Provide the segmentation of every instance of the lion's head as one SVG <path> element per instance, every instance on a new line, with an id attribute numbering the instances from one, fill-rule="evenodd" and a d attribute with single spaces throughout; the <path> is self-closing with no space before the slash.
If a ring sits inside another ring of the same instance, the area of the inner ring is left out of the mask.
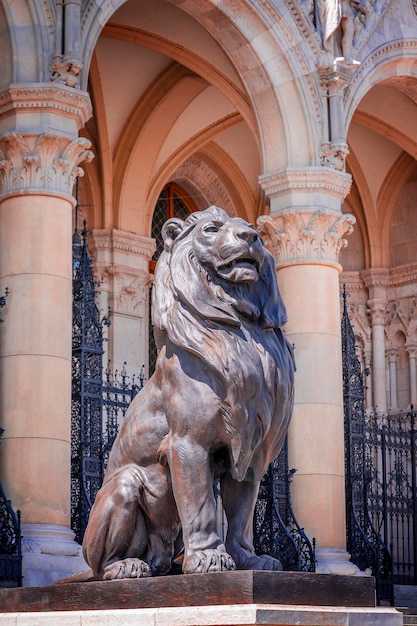
<path id="1" fill-rule="evenodd" d="M 239 327 L 244 320 L 258 324 L 264 328 L 271 328 L 283 325 L 286 320 L 286 311 L 278 290 L 273 257 L 264 246 L 255 228 L 243 219 L 229 217 L 220 207 L 212 206 L 204 211 L 193 213 L 184 221 L 174 218 L 167 221 L 163 228 L 164 250 L 158 262 L 155 278 L 153 307 L 155 327 L 169 332 L 171 326 L 170 319 L 176 313 L 185 314 L 187 309 L 204 321 L 227 326 Z"/>

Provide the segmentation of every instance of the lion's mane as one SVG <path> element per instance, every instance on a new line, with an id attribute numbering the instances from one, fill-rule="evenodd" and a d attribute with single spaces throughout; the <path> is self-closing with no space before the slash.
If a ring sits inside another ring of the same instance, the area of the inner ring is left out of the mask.
<path id="1" fill-rule="evenodd" d="M 153 289 L 153 325 L 158 351 L 169 342 L 197 356 L 215 374 L 222 390 L 219 399 L 230 440 L 231 473 L 239 480 L 251 478 L 258 481 L 281 447 L 287 430 L 292 408 L 292 393 L 286 398 L 288 381 L 282 380 L 282 372 L 288 369 L 288 344 L 280 328 L 286 321 L 286 311 L 277 286 L 273 256 L 265 249 L 259 280 L 254 283 L 234 284 L 221 278 L 200 265 L 194 253 L 193 234 L 197 222 L 210 216 L 224 220 L 229 219 L 226 213 L 217 207 L 211 207 L 205 211 L 192 214 L 186 221 L 170 220 L 164 230 L 165 249 L 158 261 Z"/>

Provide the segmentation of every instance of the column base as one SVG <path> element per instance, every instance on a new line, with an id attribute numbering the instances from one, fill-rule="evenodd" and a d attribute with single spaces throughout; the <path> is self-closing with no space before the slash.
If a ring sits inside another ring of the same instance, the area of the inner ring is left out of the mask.
<path id="1" fill-rule="evenodd" d="M 82 555 L 82 547 L 74 541 L 75 535 L 69 527 L 47 524 L 22 524 L 23 583 L 23 587 L 41 586 L 50 585 L 62 578 L 70 576 L 77 571 L 89 569 Z"/>
<path id="2" fill-rule="evenodd" d="M 371 576 L 373 571 L 369 568 L 364 571 L 361 571 L 355 564 L 350 561 L 350 554 L 344 550 L 336 548 L 316 548 L 316 573 L 333 574 L 352 576 Z"/>

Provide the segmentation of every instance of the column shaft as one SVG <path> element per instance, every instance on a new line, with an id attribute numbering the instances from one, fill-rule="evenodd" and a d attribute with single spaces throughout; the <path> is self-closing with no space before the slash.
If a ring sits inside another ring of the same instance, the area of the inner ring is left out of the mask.
<path id="1" fill-rule="evenodd" d="M 2 449 L 2 475 L 8 495 L 12 498 L 14 507 L 21 509 L 24 523 L 48 523 L 69 525 L 69 483 L 70 425 L 68 417 L 70 401 L 71 351 L 71 204 L 69 200 L 34 195 L 9 197 L 0 203 L 0 262 L 2 283 L 10 290 L 1 345 L 0 374 L 1 385 L 0 403 L 5 433 Z"/>
<path id="2" fill-rule="evenodd" d="M 0 458 L 0 470 L 2 481 L 15 509 L 20 509 L 22 514 L 24 585 L 48 584 L 81 568 L 80 549 L 70 528 L 71 361 L 72 305 L 72 193 L 75 177 L 83 173 L 78 163 L 92 158 L 89 140 L 78 137 L 78 131 L 89 117 L 91 110 L 88 94 L 47 83 L 35 89 L 33 85 L 13 87 L 0 94 L 0 276 L 2 288 L 8 287 L 9 293 L 4 311 L 0 347 L 0 420 L 5 431 Z"/>
<path id="3" fill-rule="evenodd" d="M 281 292 L 288 311 L 287 337 L 295 346 L 295 356 L 297 369 L 295 387 L 295 406 L 289 433 L 289 465 L 297 470 L 293 479 L 292 499 L 297 518 L 310 538 L 315 537 L 320 548 L 345 548 L 344 456 L 344 447 L 340 318 L 338 310 L 339 291 L 338 274 L 336 268 L 323 265 L 295 265 L 278 270 L 278 278 Z"/>

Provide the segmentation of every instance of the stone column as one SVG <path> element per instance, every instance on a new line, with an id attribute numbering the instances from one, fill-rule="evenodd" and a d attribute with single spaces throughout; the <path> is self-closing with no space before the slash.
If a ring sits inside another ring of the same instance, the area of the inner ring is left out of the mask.
<path id="1" fill-rule="evenodd" d="M 107 350 L 112 370 L 121 370 L 125 361 L 128 375 L 137 377 L 145 364 L 145 376 L 147 377 L 149 330 L 149 290 L 151 282 L 149 271 L 149 262 L 155 249 L 155 242 L 151 238 L 129 232 L 113 229 L 111 230 L 94 230 L 93 236 L 95 267 L 98 278 L 103 281 L 101 288 L 110 310 L 111 325 L 109 329 L 109 339 Z"/>
<path id="2" fill-rule="evenodd" d="M 410 344 L 405 346 L 409 356 L 409 366 L 410 388 L 410 403 L 413 407 L 417 407 L 417 372 L 416 368 L 417 346 Z"/>
<path id="3" fill-rule="evenodd" d="M 70 529 L 70 422 L 71 400 L 71 332 L 72 326 L 71 249 L 73 197 L 72 190 L 75 176 L 80 175 L 79 163 L 92 158 L 89 141 L 78 137 L 78 131 L 92 114 L 88 94 L 65 87 L 48 84 L 32 86 L 18 85 L 0 93 L 0 278 L 2 287 L 9 287 L 7 306 L 4 310 L 0 346 L 0 421 L 5 430 L 0 462 L 2 482 L 15 509 L 21 509 L 24 543 L 24 585 L 48 584 L 80 566 L 79 548 Z"/>
<path id="4" fill-rule="evenodd" d="M 389 377 L 390 397 L 390 409 L 393 413 L 398 411 L 397 388 L 397 369 L 396 365 L 397 363 L 398 354 L 397 350 L 388 350 Z"/>
<path id="5" fill-rule="evenodd" d="M 388 270 L 376 268 L 361 272 L 362 277 L 369 292 L 368 309 L 370 315 L 372 328 L 372 376 L 373 398 L 373 409 L 384 414 L 387 410 L 386 362 L 385 347 L 385 323 L 386 301 L 386 290 L 388 282 Z"/>
<path id="6" fill-rule="evenodd" d="M 287 309 L 288 321 L 285 330 L 289 341 L 294 344 L 296 365 L 295 407 L 289 433 L 289 466 L 296 469 L 292 486 L 292 501 L 297 519 L 310 538 L 317 538 L 317 571 L 329 573 L 355 574 L 360 571 L 350 562 L 346 547 L 344 464 L 344 427 L 342 381 L 341 332 L 339 288 L 339 272 L 338 253 L 347 241 L 342 237 L 353 230 L 354 216 L 340 214 L 340 204 L 350 188 L 350 177 L 325 168 L 312 168 L 301 171 L 293 170 L 262 178 L 261 183 L 271 202 L 271 215 L 258 220 L 261 233 L 276 258 L 279 287 Z"/>
<path id="7" fill-rule="evenodd" d="M 371 375 L 372 369 L 372 355 L 370 350 L 365 350 L 364 354 L 365 364 L 365 371 L 367 375 L 364 376 L 364 381 L 366 401 L 366 409 L 369 413 L 372 409 L 372 379 Z"/>

